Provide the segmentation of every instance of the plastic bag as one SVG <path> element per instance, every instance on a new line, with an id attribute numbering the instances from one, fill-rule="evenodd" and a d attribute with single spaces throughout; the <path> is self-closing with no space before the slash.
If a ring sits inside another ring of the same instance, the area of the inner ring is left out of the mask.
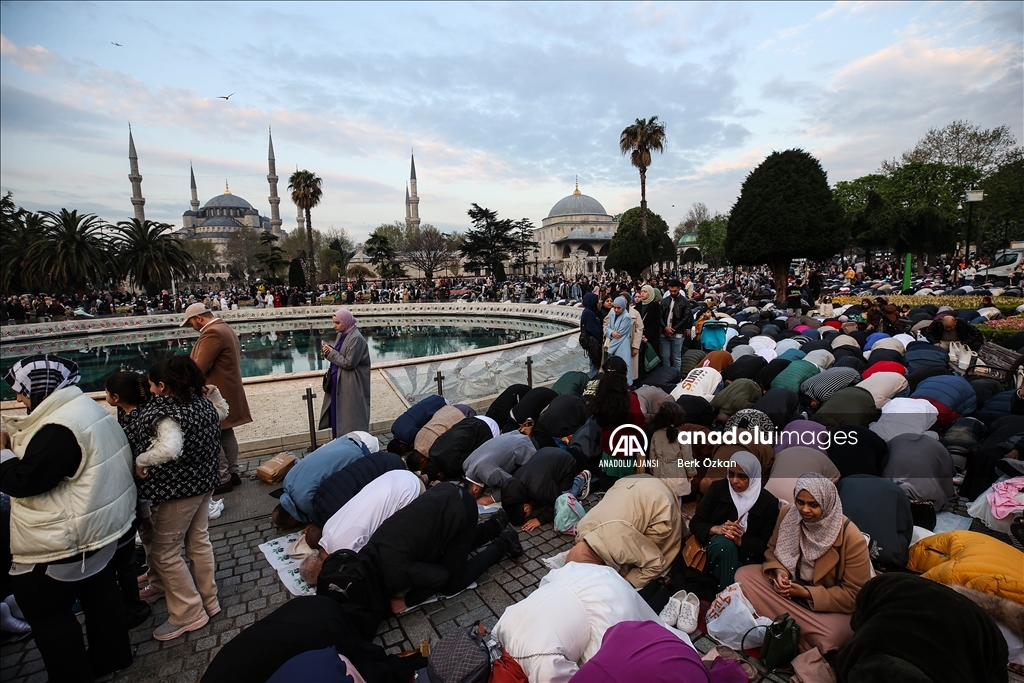
<path id="1" fill-rule="evenodd" d="M 756 615 L 754 608 L 743 594 L 740 583 L 733 583 L 718 594 L 706 613 L 708 635 L 723 644 L 740 651 L 742 645 L 749 649 L 759 647 L 763 644 L 765 630 L 754 626 L 769 626 L 773 619 Z"/>

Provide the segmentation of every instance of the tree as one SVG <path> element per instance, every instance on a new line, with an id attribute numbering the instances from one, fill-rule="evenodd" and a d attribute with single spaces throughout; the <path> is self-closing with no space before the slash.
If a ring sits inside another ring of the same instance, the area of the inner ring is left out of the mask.
<path id="1" fill-rule="evenodd" d="M 618 228 L 609 246 L 609 253 L 605 263 L 606 268 L 627 273 L 636 278 L 651 265 L 654 259 L 652 247 L 643 227 L 643 209 L 634 208 L 622 213 Z M 657 221 L 664 222 L 659 215 L 651 213 L 650 216 L 652 225 Z"/>
<path id="2" fill-rule="evenodd" d="M 717 212 L 713 217 L 706 218 L 696 225 L 697 243 L 703 261 L 713 267 L 719 267 L 725 262 L 725 243 L 727 234 L 728 218 Z"/>
<path id="3" fill-rule="evenodd" d="M 649 120 L 637 118 L 634 124 L 626 127 L 620 135 L 620 150 L 623 155 L 630 155 L 631 164 L 638 169 L 641 183 L 641 225 L 644 233 L 647 234 L 646 172 L 651 164 L 651 151 L 663 152 L 666 136 L 665 125 L 658 121 L 658 116 L 652 116 Z"/>
<path id="4" fill-rule="evenodd" d="M 515 241 L 514 254 L 511 265 L 519 269 L 519 273 L 525 273 L 526 267 L 530 260 L 529 256 L 535 248 L 539 246 L 537 242 L 533 240 L 534 228 L 533 223 L 527 218 L 523 218 L 512 224 L 512 235 Z"/>
<path id="5" fill-rule="evenodd" d="M 216 271 L 218 267 L 218 256 L 216 248 L 212 243 L 204 239 L 192 239 L 184 241 L 184 248 L 189 255 L 190 261 L 189 276 L 197 282 L 208 274 Z"/>
<path id="6" fill-rule="evenodd" d="M 39 274 L 38 278 L 48 278 L 39 283 L 46 287 L 68 287 L 79 293 L 84 293 L 89 283 L 98 283 L 108 276 L 108 260 L 109 240 L 101 233 L 109 226 L 94 214 L 78 214 L 77 210 L 61 209 L 59 213 L 42 212 L 41 235 L 28 249 L 22 266 L 26 272 Z"/>
<path id="7" fill-rule="evenodd" d="M 1015 153 L 1016 141 L 1008 126 L 1004 125 L 989 129 L 981 129 L 978 125 L 966 120 L 956 120 L 941 128 L 932 128 L 917 143 L 913 149 L 904 152 L 899 159 L 882 161 L 882 170 L 891 175 L 902 165 L 914 163 L 936 163 L 956 167 L 966 167 L 975 169 L 986 176 L 993 172 L 1001 165 L 1010 160 Z"/>
<path id="8" fill-rule="evenodd" d="M 360 264 L 354 264 L 349 266 L 345 272 L 347 278 L 356 280 L 363 279 L 372 279 L 377 277 L 377 274 L 372 270 Z"/>
<path id="9" fill-rule="evenodd" d="M 322 197 L 322 179 L 308 170 L 298 170 L 290 176 L 288 188 L 293 202 L 300 210 L 304 211 L 306 236 L 307 240 L 306 249 L 306 261 L 307 283 L 315 289 L 318 281 L 317 276 L 317 265 L 315 259 L 316 251 L 313 238 L 313 231 L 311 223 L 311 210 L 320 204 Z"/>
<path id="10" fill-rule="evenodd" d="M 711 218 L 712 214 L 706 205 L 702 202 L 694 202 L 687 211 L 686 215 L 679 223 L 673 231 L 672 239 L 677 244 L 684 234 L 692 233 L 696 232 L 697 226 L 702 222 Z"/>
<path id="11" fill-rule="evenodd" d="M 248 281 L 254 277 L 258 261 L 257 257 L 260 247 L 259 236 L 253 228 L 243 227 L 235 231 L 228 240 L 223 253 L 223 257 L 227 265 L 232 279 L 244 281 Z"/>
<path id="12" fill-rule="evenodd" d="M 740 195 L 730 213 L 725 244 L 726 255 L 732 264 L 755 265 L 767 263 L 773 271 L 776 293 L 780 301 L 784 300 L 791 261 L 795 257 L 818 258 L 829 257 L 843 249 L 847 242 L 846 224 L 842 219 L 842 209 L 834 199 L 824 170 L 818 160 L 803 150 L 793 149 L 773 153 L 748 175 L 742 186 Z"/>
<path id="13" fill-rule="evenodd" d="M 140 221 L 135 217 L 117 224 L 118 236 L 115 242 L 116 260 L 119 276 L 128 278 L 136 286 L 146 287 L 150 283 L 155 283 L 161 287 L 169 286 L 174 278 L 186 278 L 189 272 L 191 258 L 182 241 L 170 233 L 172 225 L 148 220 Z"/>
<path id="14" fill-rule="evenodd" d="M 328 242 L 328 247 L 342 256 L 337 264 L 342 271 L 346 269 L 348 264 L 355 254 L 355 244 L 349 236 L 344 228 L 336 228 L 332 226 L 324 233 L 324 240 Z"/>
<path id="15" fill-rule="evenodd" d="M 982 182 L 982 186 L 986 192 L 983 207 L 992 218 L 994 230 L 985 246 L 987 251 L 993 251 L 1007 247 L 1010 240 L 1024 237 L 1024 165 L 1024 158 L 1017 158 L 1004 164 L 994 173 Z"/>
<path id="16" fill-rule="evenodd" d="M 23 267 L 28 253 L 33 244 L 40 239 L 43 231 L 42 217 L 15 206 L 10 191 L 0 201 L 0 214 L 2 221 L 0 228 L 0 291 L 19 293 L 25 292 L 33 282 L 32 274 Z"/>
<path id="17" fill-rule="evenodd" d="M 364 253 L 374 265 L 381 278 L 387 279 L 407 277 L 404 269 L 397 261 L 400 249 L 404 246 L 405 234 L 405 224 L 397 222 L 392 224 L 382 224 L 372 232 L 364 244 Z"/>
<path id="18" fill-rule="evenodd" d="M 414 229 L 409 230 L 402 255 L 405 261 L 409 262 L 422 272 L 427 281 L 432 279 L 435 273 L 445 267 L 457 253 L 457 249 L 453 246 L 448 237 L 432 225 L 428 223 Z"/>
<path id="19" fill-rule="evenodd" d="M 304 272 L 302 266 L 302 262 L 299 258 L 295 258 L 290 261 L 288 274 L 289 286 L 297 287 L 305 291 L 306 283 Z"/>
<path id="20" fill-rule="evenodd" d="M 266 274 L 270 280 L 277 280 L 277 271 L 284 267 L 288 262 L 284 256 L 284 250 L 276 243 L 281 239 L 276 235 L 266 231 L 259 235 L 260 247 L 256 257 L 259 262 L 263 267 Z"/>
<path id="21" fill-rule="evenodd" d="M 467 212 L 474 225 L 467 232 L 459 252 L 467 259 L 465 267 L 470 270 L 487 268 L 497 281 L 503 281 L 505 277 L 504 262 L 509 259 L 516 246 L 515 238 L 511 235 L 512 223 L 509 219 L 499 219 L 497 213 L 473 203 Z"/>

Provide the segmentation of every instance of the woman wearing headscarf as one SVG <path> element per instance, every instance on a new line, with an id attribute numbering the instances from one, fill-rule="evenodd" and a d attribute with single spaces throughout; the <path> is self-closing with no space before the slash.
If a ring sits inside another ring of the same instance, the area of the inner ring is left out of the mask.
<path id="1" fill-rule="evenodd" d="M 370 415 L 370 372 L 371 366 L 368 345 L 358 328 L 354 316 L 347 309 L 339 308 L 332 317 L 334 328 L 338 335 L 334 348 L 321 341 L 322 353 L 331 366 L 324 378 L 324 400 L 321 412 L 319 428 L 324 429 L 330 427 L 333 439 L 354 431 L 369 431 Z"/>
<path id="2" fill-rule="evenodd" d="M 554 390 L 546 387 L 535 387 L 524 394 L 521 400 L 510 410 L 510 424 L 504 425 L 503 430 L 507 430 L 526 427 L 531 420 L 535 423 L 540 418 L 541 414 L 558 395 Z"/>
<path id="3" fill-rule="evenodd" d="M 888 457 L 888 447 L 885 441 L 866 426 L 854 425 L 846 427 L 834 433 L 832 441 L 828 449 L 829 458 L 839 471 L 841 478 L 859 474 L 880 476 Z M 839 433 L 844 434 L 843 438 L 837 438 Z"/>
<path id="4" fill-rule="evenodd" d="M 590 377 L 592 378 L 598 374 L 601 365 L 602 327 L 602 317 L 598 309 L 599 298 L 597 294 L 588 291 L 582 298 L 583 310 L 580 323 L 581 339 L 586 342 L 585 350 L 590 364 Z"/>
<path id="5" fill-rule="evenodd" d="M 912 502 L 931 502 L 936 513 L 954 508 L 957 498 L 953 485 L 954 467 L 953 458 L 941 442 L 927 435 L 905 433 L 894 437 L 887 442 L 889 454 L 881 476 L 894 482 L 904 491 Z"/>
<path id="6" fill-rule="evenodd" d="M 29 412 L 24 416 L 4 416 L 0 441 L 0 490 L 10 495 L 10 549 L 14 559 L 9 572 L 11 589 L 30 627 L 50 680 L 90 680 L 128 667 L 133 660 L 123 603 L 111 562 L 120 538 L 133 527 L 137 494 L 131 472 L 131 449 L 115 418 L 75 386 L 81 380 L 77 363 L 49 354 L 26 357 L 15 363 L 3 378 Z M 76 599 L 82 604 L 89 641 L 88 651 L 72 607 Z"/>
<path id="7" fill-rule="evenodd" d="M 644 285 L 642 289 L 642 297 L 639 304 L 636 308 L 642 320 L 643 338 L 639 356 L 641 365 L 639 376 L 640 380 L 648 373 L 643 365 L 648 346 L 660 355 L 661 317 L 661 302 L 656 289 L 650 285 Z"/>
<path id="8" fill-rule="evenodd" d="M 627 365 L 626 379 L 629 386 L 633 384 L 631 336 L 634 324 L 628 310 L 628 304 L 623 296 L 619 296 L 614 301 L 612 311 L 608 316 L 606 322 L 607 351 L 610 356 L 615 356 L 622 359 Z"/>
<path id="9" fill-rule="evenodd" d="M 605 362 L 604 371 L 596 392 L 587 402 L 588 410 L 601 429 L 600 447 L 602 455 L 601 460 L 607 465 L 600 468 L 604 473 L 612 477 L 627 476 L 635 471 L 636 463 L 621 461 L 610 457 L 613 447 L 610 442 L 612 432 L 621 425 L 631 423 L 643 430 L 646 425 L 639 399 L 627 383 L 628 363 L 617 356 L 612 356 Z"/>
<path id="10" fill-rule="evenodd" d="M 780 429 L 797 418 L 800 408 L 798 395 L 789 390 L 781 388 L 773 388 L 765 392 L 754 404 L 752 408 L 762 412 L 770 418 L 775 427 Z"/>
<path id="11" fill-rule="evenodd" d="M 536 421 L 532 435 L 537 444 L 538 448 L 555 445 L 566 446 L 570 437 L 586 422 L 589 417 L 585 401 L 578 396 L 567 394 L 554 397 Z"/>
<path id="12" fill-rule="evenodd" d="M 762 469 L 759 459 L 748 451 L 741 450 L 730 455 L 733 465 L 729 467 L 728 478 L 712 482 L 689 524 L 690 532 L 706 547 L 707 560 L 703 573 L 714 577 L 717 583 L 711 590 L 697 597 L 709 597 L 733 583 L 736 570 L 742 565 L 762 563 L 769 539 L 774 531 L 779 512 L 779 500 L 762 487 Z"/>
<path id="13" fill-rule="evenodd" d="M 837 391 L 817 410 L 812 419 L 830 429 L 837 429 L 855 426 L 867 426 L 878 417 L 879 412 L 875 405 L 875 400 L 871 393 L 861 387 L 851 386 Z"/>
<path id="14" fill-rule="evenodd" d="M 759 410 L 751 409 L 744 409 L 733 415 L 725 424 L 725 432 L 730 433 L 735 429 L 737 436 L 737 443 L 722 443 L 712 447 L 711 459 L 721 462 L 731 461 L 733 454 L 744 451 L 753 454 L 761 464 L 762 473 L 771 471 L 775 455 L 771 444 L 771 435 L 775 428 L 770 418 Z M 712 482 L 727 479 L 729 470 L 727 466 L 708 467 L 700 483 L 700 491 L 706 494 Z M 745 432 L 749 432 L 751 436 L 747 443 L 741 443 L 745 438 Z"/>
<path id="15" fill-rule="evenodd" d="M 710 367 L 721 373 L 725 368 L 733 363 L 733 357 L 730 352 L 722 350 L 716 350 L 709 353 L 698 363 L 697 367 Z"/>
<path id="16" fill-rule="evenodd" d="M 807 474 L 798 479 L 792 491 L 796 503 L 781 514 L 765 554 L 766 560 L 762 566 L 741 567 L 736 574 L 744 593 L 758 614 L 767 615 L 789 614 L 800 627 L 799 651 L 815 647 L 824 654 L 838 649 L 852 636 L 850 617 L 855 608 L 857 595 L 870 578 L 870 557 L 866 542 L 858 527 L 844 516 L 841 502 L 834 484 L 820 474 Z"/>
<path id="17" fill-rule="evenodd" d="M 751 379 L 739 379 L 727 385 L 712 398 L 711 405 L 718 412 L 717 419 L 724 422 L 738 411 L 750 408 L 762 397 L 763 393 L 759 385 Z"/>

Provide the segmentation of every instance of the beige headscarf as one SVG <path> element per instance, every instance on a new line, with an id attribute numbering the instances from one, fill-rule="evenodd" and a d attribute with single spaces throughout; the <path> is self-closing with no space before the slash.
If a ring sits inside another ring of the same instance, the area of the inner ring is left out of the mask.
<path id="1" fill-rule="evenodd" d="M 794 488 L 794 498 L 805 489 L 822 507 L 822 517 L 815 523 L 805 523 L 796 505 L 791 506 L 780 525 L 775 552 L 776 557 L 794 579 L 798 577 L 806 581 L 812 580 L 815 562 L 831 548 L 842 530 L 844 516 L 841 502 L 835 485 L 825 476 L 815 473 L 808 473 L 799 478 Z"/>
<path id="2" fill-rule="evenodd" d="M 642 288 L 644 295 L 640 303 L 645 305 L 654 302 L 656 298 L 657 294 L 655 288 L 650 285 L 644 285 Z"/>

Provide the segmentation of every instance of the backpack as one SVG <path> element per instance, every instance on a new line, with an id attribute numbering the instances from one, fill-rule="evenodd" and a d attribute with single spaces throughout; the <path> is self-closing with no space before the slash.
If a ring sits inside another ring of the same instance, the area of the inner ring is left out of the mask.
<path id="1" fill-rule="evenodd" d="M 352 621 L 362 638 L 368 641 L 375 637 L 378 626 L 390 615 L 390 606 L 377 577 L 381 574 L 369 556 L 345 548 L 330 555 L 323 563 L 317 582 L 317 595 L 330 597 L 341 605 L 343 611 Z"/>
<path id="2" fill-rule="evenodd" d="M 580 504 L 573 494 L 567 492 L 560 495 L 556 500 L 554 506 L 555 513 L 554 526 L 555 530 L 562 533 L 571 535 L 575 533 L 575 527 L 586 513 L 581 503 Z"/>
<path id="3" fill-rule="evenodd" d="M 726 332 L 728 325 L 723 322 L 712 320 L 708 320 L 703 324 L 700 336 L 700 343 L 703 350 L 707 351 L 722 350 L 726 344 Z"/>
<path id="4" fill-rule="evenodd" d="M 475 626 L 467 629 L 458 629 L 445 634 L 431 651 L 426 668 L 418 671 L 416 679 L 432 683 L 487 683 L 491 670 L 490 654 L 484 640 L 484 627 L 481 621 Z"/>

